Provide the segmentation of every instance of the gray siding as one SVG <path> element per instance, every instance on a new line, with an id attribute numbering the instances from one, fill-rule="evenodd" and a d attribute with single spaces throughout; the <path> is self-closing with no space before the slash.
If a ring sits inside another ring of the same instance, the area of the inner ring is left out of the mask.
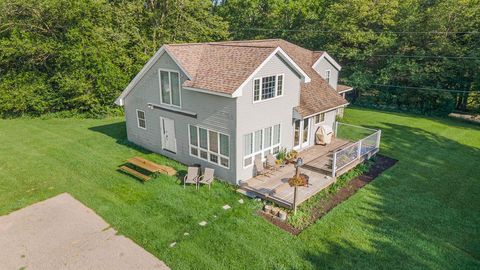
<path id="1" fill-rule="evenodd" d="M 309 139 L 309 146 L 311 146 L 315 144 L 315 134 L 320 125 L 327 125 L 333 128 L 334 128 L 334 124 L 336 119 L 336 109 L 325 112 L 325 116 L 324 121 L 323 123 L 315 124 L 314 125 L 314 121 L 313 117 L 311 117 L 310 124 L 311 125 Z"/>
<path id="2" fill-rule="evenodd" d="M 314 66 L 313 67 L 317 72 L 319 74 L 324 78 L 325 78 L 326 70 L 331 70 L 331 76 L 329 84 L 335 89 L 336 89 L 338 83 L 339 71 L 326 59 L 324 58 Z"/>
<path id="3" fill-rule="evenodd" d="M 174 70 L 180 72 L 181 84 L 187 79 L 185 75 L 168 54 L 164 53 L 154 65 L 139 82 L 125 99 L 125 110 L 128 140 L 147 149 L 161 154 L 186 164 L 200 164 L 204 167 L 210 167 L 215 169 L 215 176 L 235 184 L 236 177 L 235 168 L 236 147 L 235 114 L 236 108 L 235 99 L 181 89 L 181 106 L 183 110 L 197 113 L 197 119 L 184 115 L 157 109 L 151 109 L 147 108 L 147 103 L 161 104 L 158 72 L 159 68 Z M 188 124 L 200 126 L 229 135 L 230 139 L 230 165 L 229 170 L 189 154 Z M 161 143 L 160 117 L 165 117 L 174 120 L 177 146 L 177 152 L 173 153 L 163 150 Z M 145 111 L 146 119 L 146 130 L 137 127 L 136 108 Z"/>
<path id="4" fill-rule="evenodd" d="M 254 176 L 254 166 L 252 165 L 246 168 L 243 165 L 244 147 L 243 136 L 248 133 L 277 124 L 281 124 L 281 146 L 291 149 L 293 145 L 293 133 L 292 116 L 293 108 L 298 106 L 300 98 L 300 79 L 297 74 L 293 71 L 276 55 L 260 70 L 254 76 L 242 89 L 242 96 L 237 98 L 237 156 L 237 181 L 245 180 Z M 269 100 L 253 103 L 253 78 L 275 75 L 284 74 L 284 90 L 283 96 Z"/>

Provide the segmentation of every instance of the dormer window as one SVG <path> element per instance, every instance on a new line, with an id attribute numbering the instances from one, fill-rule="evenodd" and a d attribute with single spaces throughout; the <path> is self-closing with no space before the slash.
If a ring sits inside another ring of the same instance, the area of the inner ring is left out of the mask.
<path id="1" fill-rule="evenodd" d="M 165 70 L 160 69 L 159 72 L 160 89 L 161 103 L 164 104 L 180 107 L 181 102 L 180 93 L 180 78 L 179 73 L 175 71 Z"/>
<path id="2" fill-rule="evenodd" d="M 256 102 L 270 99 L 284 95 L 283 94 L 283 87 L 284 80 L 283 75 L 275 75 L 273 76 L 268 76 L 254 79 L 253 88 L 253 96 L 254 102 Z"/>
<path id="3" fill-rule="evenodd" d="M 330 83 L 331 71 L 332 70 L 326 70 L 325 75 L 325 80 L 329 83 Z"/>

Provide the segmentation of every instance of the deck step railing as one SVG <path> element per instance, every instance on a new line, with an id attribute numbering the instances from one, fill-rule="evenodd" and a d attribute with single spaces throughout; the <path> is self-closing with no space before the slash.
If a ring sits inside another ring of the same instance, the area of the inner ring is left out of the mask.
<path id="1" fill-rule="evenodd" d="M 379 150 L 381 134 L 381 130 L 372 129 L 338 122 L 335 122 L 335 137 L 350 140 L 355 142 L 346 147 L 337 150 L 333 153 L 332 166 L 332 177 L 338 177 L 337 172 L 356 161 L 362 158 L 366 155 L 371 154 Z"/>

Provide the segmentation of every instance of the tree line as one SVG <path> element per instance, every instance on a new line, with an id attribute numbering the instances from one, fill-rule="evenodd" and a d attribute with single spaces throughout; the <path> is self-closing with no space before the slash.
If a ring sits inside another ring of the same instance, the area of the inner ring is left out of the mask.
<path id="1" fill-rule="evenodd" d="M 6 117 L 64 112 L 88 114 L 95 116 L 107 114 L 119 110 L 112 104 L 115 99 L 146 62 L 162 44 L 172 43 L 248 39 L 281 38 L 313 50 L 327 50 L 343 67 L 341 76 L 345 84 L 354 86 L 356 90 L 353 102 L 360 105 L 430 114 L 446 114 L 454 110 L 480 112 L 480 0 L 301 0 L 148 0 L 144 1 L 122 0 L 85 0 L 81 1 L 59 0 L 0 0 L 0 107 L 0 115 Z"/>

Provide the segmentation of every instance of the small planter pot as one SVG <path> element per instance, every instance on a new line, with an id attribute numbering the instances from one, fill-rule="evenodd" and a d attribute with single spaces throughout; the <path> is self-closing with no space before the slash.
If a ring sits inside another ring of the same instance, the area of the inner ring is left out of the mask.
<path id="1" fill-rule="evenodd" d="M 287 215 L 286 211 L 281 210 L 278 212 L 278 216 L 280 220 L 285 221 L 286 221 L 287 217 Z"/>
<path id="2" fill-rule="evenodd" d="M 270 205 L 264 205 L 263 210 L 265 213 L 270 213 L 272 209 L 272 206 Z"/>

